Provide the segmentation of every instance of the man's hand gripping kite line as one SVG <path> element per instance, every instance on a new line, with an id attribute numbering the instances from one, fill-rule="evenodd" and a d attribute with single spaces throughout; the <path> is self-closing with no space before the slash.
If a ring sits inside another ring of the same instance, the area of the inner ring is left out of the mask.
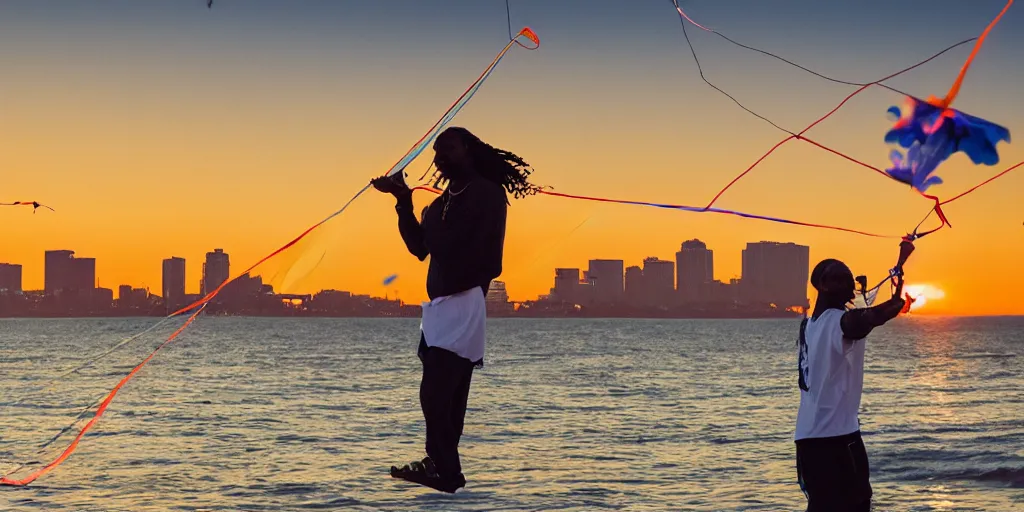
<path id="1" fill-rule="evenodd" d="M 122 387 L 129 381 L 161 350 L 177 338 L 185 328 L 189 326 L 212 299 L 226 286 L 243 275 L 247 275 L 258 266 L 296 244 L 310 233 L 345 211 L 349 205 L 370 188 L 369 183 L 338 210 L 307 229 L 287 243 L 258 261 L 233 278 L 226 281 L 197 301 L 170 314 L 168 318 L 192 312 L 184 324 L 174 332 L 126 375 L 118 383 L 100 402 L 95 414 L 78 433 L 70 444 L 53 461 L 21 478 L 13 478 L 8 474 L 0 478 L 0 486 L 24 486 L 55 469 L 73 453 L 84 436 L 98 421 Z M 537 49 L 540 43 L 537 35 L 528 27 L 522 29 L 497 55 L 473 83 L 459 97 L 440 118 L 385 175 L 390 176 L 403 171 L 412 161 L 430 145 L 432 141 L 454 118 L 457 114 L 475 94 L 490 75 L 504 56 L 512 47 L 517 46 L 531 50 Z M 52 439 L 42 446 L 47 446 L 55 440 Z M 523 39 L 533 45 L 523 44 Z"/>

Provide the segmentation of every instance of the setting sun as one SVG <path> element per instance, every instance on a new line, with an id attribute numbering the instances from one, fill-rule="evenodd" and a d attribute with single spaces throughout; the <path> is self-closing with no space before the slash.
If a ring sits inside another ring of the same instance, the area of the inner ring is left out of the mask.
<path id="1" fill-rule="evenodd" d="M 945 292 L 935 286 L 928 284 L 914 284 L 905 286 L 904 290 L 906 294 L 913 298 L 914 302 L 911 306 L 911 311 L 919 310 L 927 304 L 931 300 L 938 300 L 945 297 Z"/>

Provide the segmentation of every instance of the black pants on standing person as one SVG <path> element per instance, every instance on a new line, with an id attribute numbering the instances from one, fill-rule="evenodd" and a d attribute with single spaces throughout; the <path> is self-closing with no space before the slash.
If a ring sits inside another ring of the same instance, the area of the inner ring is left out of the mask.
<path id="1" fill-rule="evenodd" d="M 869 482 L 870 470 L 866 451 L 860 431 L 849 434 L 832 437 L 803 439 L 796 441 L 797 470 L 799 482 L 808 499 L 807 512 L 869 512 L 871 508 L 872 489 Z"/>
<path id="2" fill-rule="evenodd" d="M 458 447 L 463 431 L 472 376 L 475 364 L 471 361 L 443 348 L 427 346 L 422 335 L 418 354 L 423 364 L 423 373 L 420 388 L 420 401 L 426 424 L 426 453 L 433 462 L 440 477 L 447 479 L 463 479 Z"/>

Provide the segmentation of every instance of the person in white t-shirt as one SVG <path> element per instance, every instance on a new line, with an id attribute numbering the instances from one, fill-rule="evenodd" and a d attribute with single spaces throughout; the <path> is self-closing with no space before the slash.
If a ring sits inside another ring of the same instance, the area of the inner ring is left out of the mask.
<path id="1" fill-rule="evenodd" d="M 900 297 L 903 283 L 901 274 L 893 297 L 884 303 L 870 308 L 847 310 L 846 305 L 855 298 L 855 279 L 847 265 L 835 259 L 825 259 L 813 269 L 810 280 L 818 294 L 812 315 L 801 324 L 798 357 L 800 401 L 794 438 L 796 446 L 798 481 L 808 500 L 807 512 L 870 511 L 872 492 L 870 484 L 868 460 L 861 434 L 858 414 L 863 386 L 865 339 L 872 330 L 896 317 L 904 307 L 905 301 Z"/>

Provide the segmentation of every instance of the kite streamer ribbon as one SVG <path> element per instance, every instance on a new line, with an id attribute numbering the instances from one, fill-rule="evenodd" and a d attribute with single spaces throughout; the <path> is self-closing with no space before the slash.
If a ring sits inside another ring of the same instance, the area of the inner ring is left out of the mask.
<path id="1" fill-rule="evenodd" d="M 33 206 L 33 214 L 40 207 L 46 208 L 52 211 L 56 211 L 49 206 L 40 203 L 36 201 L 17 201 L 10 203 L 0 203 L 0 206 Z"/>
<path id="2" fill-rule="evenodd" d="M 950 89 L 945 98 L 938 100 L 934 98 L 929 98 L 929 102 L 936 106 L 943 108 L 948 108 L 953 102 L 958 94 L 964 79 L 977 54 L 980 50 L 985 40 L 990 32 L 1012 5 L 1015 0 L 1008 0 L 1001 12 L 995 17 L 985 29 L 976 41 L 975 45 Z"/>
<path id="3" fill-rule="evenodd" d="M 182 326 L 174 332 L 119 382 L 106 396 L 100 404 L 93 418 L 85 424 L 67 448 L 52 462 L 21 479 L 14 479 L 7 476 L 0 478 L 0 485 L 13 486 L 23 486 L 50 472 L 63 462 L 74 452 L 82 438 L 98 421 L 122 387 L 162 349 L 179 336 L 196 318 L 222 289 L 242 275 L 246 275 L 261 264 L 293 246 L 310 233 L 330 220 L 345 211 L 350 204 L 371 186 L 367 185 L 356 194 L 338 210 L 312 226 L 284 245 L 261 259 L 233 278 L 226 281 L 197 301 L 172 313 L 168 317 L 180 315 L 195 309 Z M 429 146 L 431 142 L 469 101 L 508 51 L 515 45 L 532 50 L 538 48 L 540 44 L 538 36 L 529 27 L 524 27 L 513 40 L 508 42 L 476 80 L 470 86 L 448 109 L 442 116 L 386 174 L 393 175 L 401 171 Z M 518 40 L 522 38 L 532 42 L 534 46 L 527 46 Z"/>
<path id="4" fill-rule="evenodd" d="M 160 345 L 126 375 L 118 383 L 108 394 L 100 404 L 95 415 L 79 432 L 67 448 L 53 461 L 23 479 L 16 480 L 5 477 L 0 480 L 0 485 L 15 486 L 24 486 L 54 469 L 70 456 L 76 448 L 85 434 L 99 419 L 108 407 L 120 389 L 146 364 L 163 348 L 172 341 L 193 322 L 199 312 L 206 308 L 204 303 L 190 318 Z"/>

